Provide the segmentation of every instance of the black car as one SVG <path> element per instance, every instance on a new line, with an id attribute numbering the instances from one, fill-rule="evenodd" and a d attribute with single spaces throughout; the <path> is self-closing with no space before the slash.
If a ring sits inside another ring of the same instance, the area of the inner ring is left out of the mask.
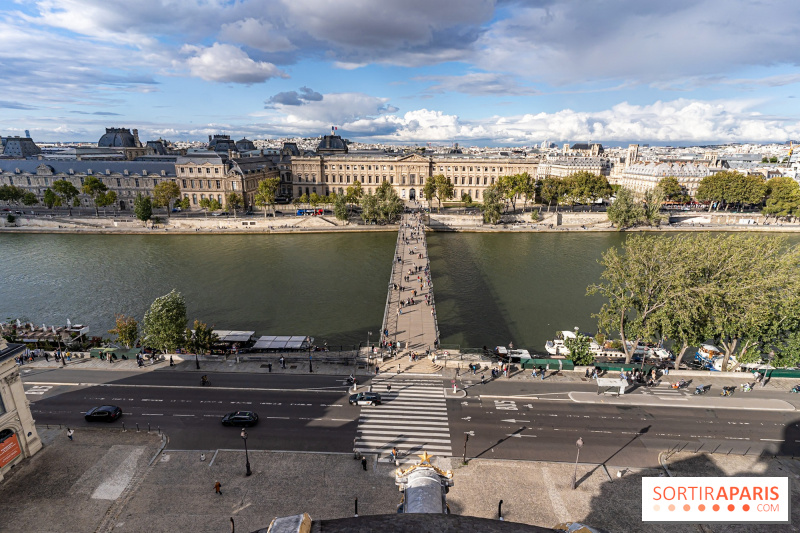
<path id="1" fill-rule="evenodd" d="M 258 417 L 257 413 L 250 411 L 237 411 L 225 415 L 222 420 L 222 424 L 226 426 L 237 426 L 250 427 L 255 425 L 258 421 Z"/>
<path id="2" fill-rule="evenodd" d="M 117 406 L 107 405 L 95 407 L 85 413 L 85 420 L 92 422 L 99 421 L 108 422 L 112 422 L 121 417 L 123 413 L 121 408 Z"/>
<path id="3" fill-rule="evenodd" d="M 359 392 L 361 393 L 354 394 L 349 397 L 349 403 L 352 405 L 381 405 L 381 398 L 380 394 L 372 392 Z"/>

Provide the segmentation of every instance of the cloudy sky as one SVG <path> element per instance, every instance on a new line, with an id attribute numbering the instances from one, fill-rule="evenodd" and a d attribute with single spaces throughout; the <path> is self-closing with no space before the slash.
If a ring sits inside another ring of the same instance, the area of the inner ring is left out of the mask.
<path id="1" fill-rule="evenodd" d="M 28 128 L 36 140 L 97 140 L 106 126 L 137 127 L 143 140 L 160 136 L 172 140 L 202 139 L 214 132 L 256 138 L 322 135 L 337 125 L 339 133 L 355 141 L 400 143 L 460 143 L 470 145 L 529 145 L 543 142 L 599 141 L 614 145 L 632 141 L 665 144 L 800 140 L 800 3 L 796 0 L 561 0 L 137 0 L 129 2 L 102 0 L 0 0 L 0 135 L 18 135 Z"/>

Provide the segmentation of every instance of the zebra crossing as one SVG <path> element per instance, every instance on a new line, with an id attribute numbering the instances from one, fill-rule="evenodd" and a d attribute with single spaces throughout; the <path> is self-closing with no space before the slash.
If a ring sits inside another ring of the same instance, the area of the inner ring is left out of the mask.
<path id="1" fill-rule="evenodd" d="M 674 389 L 670 388 L 656 388 L 646 389 L 644 393 L 666 400 L 688 401 L 689 395 L 687 391 L 679 389 Z"/>
<path id="2" fill-rule="evenodd" d="M 388 455 L 394 446 L 402 455 L 421 453 L 423 450 L 434 455 L 451 456 L 452 452 L 446 402 L 442 385 L 437 381 L 384 379 L 372 381 L 372 390 L 382 396 L 382 404 L 377 406 L 362 406 L 354 446 L 356 452 Z"/>

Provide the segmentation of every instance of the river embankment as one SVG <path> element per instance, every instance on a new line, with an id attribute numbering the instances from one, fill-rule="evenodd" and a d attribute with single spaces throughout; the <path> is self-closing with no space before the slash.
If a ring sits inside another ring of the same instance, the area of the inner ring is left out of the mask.
<path id="1" fill-rule="evenodd" d="M 159 223 L 146 225 L 131 216 L 78 216 L 18 215 L 13 223 L 0 219 L 0 232 L 42 233 L 110 234 L 279 234 L 374 232 L 397 232 L 397 225 L 373 225 L 354 220 L 347 222 L 340 221 L 331 216 L 291 216 L 269 217 L 248 216 L 190 217 L 180 215 L 160 218 Z M 494 225 L 484 224 L 480 214 L 432 213 L 425 217 L 426 226 L 430 231 L 453 232 L 586 232 L 615 232 L 619 231 L 608 219 L 605 212 L 551 212 L 542 211 L 538 220 L 533 221 L 530 212 L 504 216 L 500 224 Z M 800 223 L 776 222 L 759 214 L 716 212 L 681 212 L 670 214 L 661 226 L 643 226 L 625 229 L 629 232 L 704 231 L 793 232 L 800 231 Z"/>

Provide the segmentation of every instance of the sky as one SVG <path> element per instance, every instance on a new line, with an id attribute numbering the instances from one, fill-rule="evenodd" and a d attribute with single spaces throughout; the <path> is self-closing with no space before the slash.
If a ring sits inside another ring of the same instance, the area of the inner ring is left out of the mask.
<path id="1" fill-rule="evenodd" d="M 27 128 L 36 141 L 97 141 L 107 127 L 138 128 L 141 139 L 202 140 L 218 132 L 253 139 L 321 136 L 336 126 L 338 135 L 366 143 L 511 146 L 572 142 L 695 144 L 800 140 L 800 3 L 796 0 L 563 0 L 137 0 L 126 2 L 103 0 L 0 0 L 0 135 L 23 135 Z"/>

